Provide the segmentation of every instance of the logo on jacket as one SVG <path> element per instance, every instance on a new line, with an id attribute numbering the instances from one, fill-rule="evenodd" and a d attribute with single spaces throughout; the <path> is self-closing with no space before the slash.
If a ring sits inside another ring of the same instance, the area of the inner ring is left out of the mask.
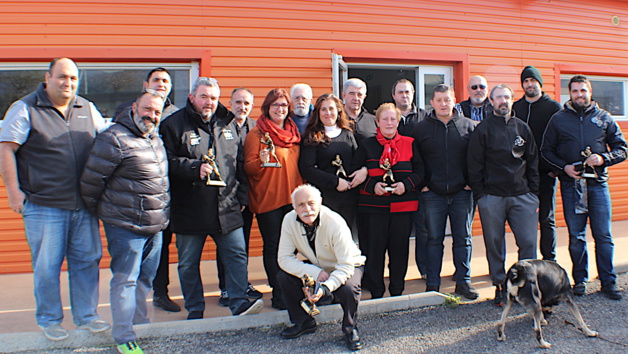
<path id="1" fill-rule="evenodd" d="M 224 136 L 226 140 L 233 140 L 234 138 L 232 131 L 228 129 L 224 129 L 223 132 L 223 136 Z"/>
<path id="2" fill-rule="evenodd" d="M 591 118 L 591 122 L 595 124 L 600 128 L 606 129 L 606 122 L 602 121 L 598 116 L 595 116 Z"/>
<path id="3" fill-rule="evenodd" d="M 514 142 L 514 145 L 520 147 L 524 146 L 525 145 L 525 141 L 521 136 L 517 136 Z"/>

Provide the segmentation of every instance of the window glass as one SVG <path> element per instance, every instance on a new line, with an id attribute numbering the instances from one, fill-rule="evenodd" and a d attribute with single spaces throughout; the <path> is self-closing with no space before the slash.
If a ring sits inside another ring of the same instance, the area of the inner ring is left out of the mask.
<path id="1" fill-rule="evenodd" d="M 171 68 L 166 65 L 152 65 L 140 68 L 130 68 L 120 65 L 108 67 L 104 66 L 88 68 L 80 67 L 78 94 L 94 102 L 104 117 L 112 117 L 118 105 L 131 100 L 135 98 L 143 88 L 143 83 L 148 72 L 156 66 L 165 66 L 172 75 L 173 87 L 169 97 L 173 103 L 179 107 L 185 106 L 190 86 L 190 67 L 176 68 Z M 4 115 L 11 103 L 34 91 L 39 83 L 43 81 L 47 66 L 42 64 L 42 69 L 21 69 L 16 67 L 4 69 L 0 66 L 0 119 L 4 119 Z"/>
<path id="2" fill-rule="evenodd" d="M 625 85 L 628 80 L 628 78 L 611 78 L 595 77 L 587 76 L 592 85 L 593 93 L 593 98 L 598 104 L 602 108 L 608 111 L 617 119 L 626 119 L 626 94 Z M 566 75 L 561 78 L 561 104 L 567 102 L 570 98 L 568 88 L 568 83 L 572 76 Z"/>

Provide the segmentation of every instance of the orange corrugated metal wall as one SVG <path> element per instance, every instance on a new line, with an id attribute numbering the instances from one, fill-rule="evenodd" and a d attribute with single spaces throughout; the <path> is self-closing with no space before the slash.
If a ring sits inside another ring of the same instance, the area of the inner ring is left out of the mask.
<path id="1" fill-rule="evenodd" d="M 319 0 L 234 2 L 198 0 L 151 0 L 45 1 L 23 0 L 19 1 L 0 1 L 0 62 L 48 61 L 62 49 L 70 48 L 80 66 L 81 57 L 111 61 L 168 62 L 170 53 L 194 50 L 211 50 L 211 59 L 198 57 L 201 62 L 201 74 L 218 78 L 222 88 L 222 102 L 227 103 L 230 90 L 245 85 L 253 90 L 258 108 L 269 89 L 276 87 L 288 87 L 297 82 L 307 82 L 313 87 L 315 96 L 331 91 L 332 79 L 331 54 L 358 51 L 380 57 L 373 62 L 394 63 L 396 58 L 381 59 L 380 52 L 411 53 L 405 63 L 422 63 L 421 53 L 466 56 L 468 66 L 457 67 L 455 86 L 460 100 L 465 97 L 465 84 L 462 79 L 477 74 L 484 75 L 490 84 L 507 83 L 521 94 L 519 74 L 524 65 L 534 65 L 543 72 L 545 83 L 543 89 L 554 98 L 556 65 L 571 64 L 595 72 L 628 76 L 628 70 L 613 70 L 628 62 L 628 38 L 624 24 L 615 27 L 611 22 L 612 15 L 628 21 L 628 10 L 622 1 L 599 1 L 594 4 L 583 1 L 403 1 L 343 0 L 332 2 Z M 30 260 L 20 217 L 9 211 L 4 187 L 0 185 L 0 273 L 30 272 Z M 611 168 L 611 189 L 614 199 L 614 220 L 628 219 L 628 163 Z M 251 242 L 252 255 L 261 255 L 261 240 L 256 229 Z M 203 258 L 213 257 L 213 244 L 209 241 Z M 473 233 L 478 234 L 480 224 L 476 221 Z M 107 251 L 102 266 L 108 266 Z M 131 50 L 136 54 L 123 60 Z M 174 251 L 171 260 L 177 259 Z"/>

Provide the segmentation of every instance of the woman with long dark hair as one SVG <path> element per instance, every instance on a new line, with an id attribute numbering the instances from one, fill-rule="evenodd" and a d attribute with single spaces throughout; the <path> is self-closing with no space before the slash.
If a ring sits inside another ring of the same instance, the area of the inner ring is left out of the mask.
<path id="1" fill-rule="evenodd" d="M 360 182 L 365 179 L 353 178 L 359 174 L 351 170 L 352 161 L 358 146 L 353 134 L 349 121 L 343 109 L 342 101 L 336 96 L 329 92 L 320 96 L 315 103 L 314 110 L 307 125 L 303 136 L 299 161 L 299 169 L 305 180 L 320 189 L 323 199 L 323 204 L 341 215 L 351 228 L 357 208 L 357 189 L 352 189 L 353 181 Z"/>
<path id="2" fill-rule="evenodd" d="M 291 193 L 298 186 L 303 183 L 298 167 L 298 162 L 301 138 L 296 125 L 290 117 L 290 96 L 286 90 L 278 88 L 270 91 L 267 95 L 262 105 L 262 114 L 258 119 L 255 127 L 247 135 L 244 148 L 245 158 L 244 168 L 250 184 L 249 191 L 249 207 L 256 216 L 258 224 L 263 240 L 263 261 L 269 284 L 272 288 L 272 307 L 285 310 L 281 292 L 276 279 L 279 268 L 277 261 L 278 246 L 282 221 L 285 214 L 292 210 L 291 201 Z"/>

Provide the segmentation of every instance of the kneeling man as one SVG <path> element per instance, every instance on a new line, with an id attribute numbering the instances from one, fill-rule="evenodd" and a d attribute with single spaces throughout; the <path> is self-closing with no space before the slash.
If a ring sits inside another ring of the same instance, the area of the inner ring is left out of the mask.
<path id="1" fill-rule="evenodd" d="M 305 297 L 301 278 L 306 274 L 315 278 L 320 285 L 316 293 L 307 295 L 309 301 L 314 304 L 323 297 L 331 297 L 334 302 L 339 302 L 344 310 L 342 329 L 349 349 L 357 350 L 362 348 L 357 328 L 357 311 L 361 293 L 361 282 L 365 258 L 353 241 L 349 227 L 341 216 L 321 204 L 322 198 L 319 190 L 310 185 L 301 185 L 295 189 L 292 195 L 293 210 L 284 217 L 278 251 L 278 262 L 281 269 L 277 277 L 284 294 L 284 299 L 291 321 L 294 325 L 283 330 L 282 337 L 286 339 L 296 338 L 304 334 L 316 332 L 317 323 L 301 306 L 300 302 Z M 297 258 L 297 252 L 301 254 L 301 258 Z"/>

